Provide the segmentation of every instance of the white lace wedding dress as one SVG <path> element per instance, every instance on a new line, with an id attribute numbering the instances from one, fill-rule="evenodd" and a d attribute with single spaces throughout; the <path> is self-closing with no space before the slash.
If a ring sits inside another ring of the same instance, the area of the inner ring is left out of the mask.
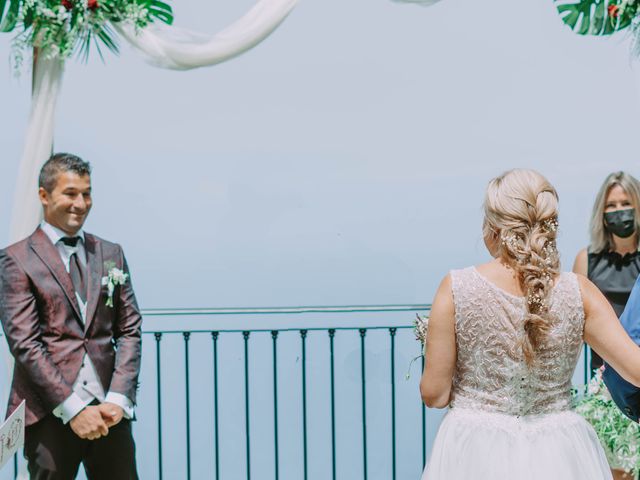
<path id="1" fill-rule="evenodd" d="M 606 458 L 593 429 L 582 417 L 571 411 L 571 380 L 583 342 L 584 315 L 578 282 L 574 274 L 563 272 L 550 295 L 551 332 L 534 365 L 529 367 L 525 364 L 520 343 L 524 333 L 523 327 L 525 299 L 506 292 L 484 278 L 474 267 L 451 272 L 455 310 L 457 361 L 451 405 L 441 424 L 422 480 L 603 480 L 612 478 Z"/>

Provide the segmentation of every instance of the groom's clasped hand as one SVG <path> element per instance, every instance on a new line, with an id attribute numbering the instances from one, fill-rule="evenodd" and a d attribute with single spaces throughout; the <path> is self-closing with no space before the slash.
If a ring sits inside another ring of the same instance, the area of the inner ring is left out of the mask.
<path id="1" fill-rule="evenodd" d="M 89 406 L 84 409 L 69 422 L 72 430 L 79 438 L 90 440 L 95 440 L 108 434 L 110 428 L 116 425 L 122 420 L 124 412 L 122 408 L 114 404 L 106 402 L 101 404 Z"/>

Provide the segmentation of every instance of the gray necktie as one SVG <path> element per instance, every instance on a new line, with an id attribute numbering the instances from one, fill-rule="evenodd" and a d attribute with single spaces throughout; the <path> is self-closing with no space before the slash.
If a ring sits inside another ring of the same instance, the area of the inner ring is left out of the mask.
<path id="1" fill-rule="evenodd" d="M 78 258 L 77 251 L 70 256 L 69 271 L 75 290 L 84 304 L 86 301 L 86 291 L 85 272 Z M 67 246 L 76 247 L 80 237 L 64 237 L 60 240 Z"/>

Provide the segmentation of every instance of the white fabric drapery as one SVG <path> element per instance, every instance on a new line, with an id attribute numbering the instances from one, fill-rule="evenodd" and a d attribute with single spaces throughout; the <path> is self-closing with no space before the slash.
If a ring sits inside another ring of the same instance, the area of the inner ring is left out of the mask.
<path id="1" fill-rule="evenodd" d="M 393 2 L 400 3 L 408 3 L 417 4 L 423 6 L 430 6 L 442 0 L 392 0 Z"/>
<path id="2" fill-rule="evenodd" d="M 115 25 L 116 30 L 147 58 L 151 64 L 164 68 L 184 70 L 209 66 L 226 61 L 245 52 L 260 43 L 274 31 L 285 19 L 296 5 L 297 0 L 260 0 L 250 11 L 237 21 L 215 35 L 208 35 L 178 28 L 161 23 L 155 23 L 137 33 L 131 24 Z"/>
<path id="3" fill-rule="evenodd" d="M 55 108 L 61 85 L 64 65 L 62 61 L 54 59 L 48 59 L 38 56 L 35 65 L 34 79 L 31 108 L 22 157 L 20 162 L 10 231 L 10 239 L 12 243 L 31 234 L 41 219 L 41 205 L 38 198 L 38 173 L 43 163 L 51 154 L 53 143 Z"/>

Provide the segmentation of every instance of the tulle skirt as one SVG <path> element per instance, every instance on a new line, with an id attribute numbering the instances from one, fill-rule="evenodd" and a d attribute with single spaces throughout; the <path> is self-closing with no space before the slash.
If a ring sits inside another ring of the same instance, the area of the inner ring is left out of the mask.
<path id="1" fill-rule="evenodd" d="M 593 428 L 579 415 L 571 411 L 518 417 L 504 414 L 453 408 L 443 418 L 422 480 L 611 480 L 612 475 L 603 450 Z"/>

